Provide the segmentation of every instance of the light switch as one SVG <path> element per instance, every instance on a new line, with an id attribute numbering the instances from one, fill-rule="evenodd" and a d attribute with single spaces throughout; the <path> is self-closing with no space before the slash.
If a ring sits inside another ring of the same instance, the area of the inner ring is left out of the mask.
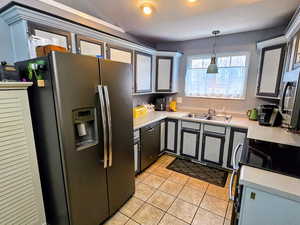
<path id="1" fill-rule="evenodd" d="M 182 97 L 177 97 L 177 103 L 182 103 Z"/>

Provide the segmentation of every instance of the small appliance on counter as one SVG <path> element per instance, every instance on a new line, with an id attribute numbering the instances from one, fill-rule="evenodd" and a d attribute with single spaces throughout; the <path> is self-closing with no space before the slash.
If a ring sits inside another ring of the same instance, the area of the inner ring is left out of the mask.
<path id="1" fill-rule="evenodd" d="M 176 112 L 177 110 L 177 102 L 174 100 L 170 102 L 169 107 L 169 108 L 171 112 Z"/>
<path id="2" fill-rule="evenodd" d="M 144 106 L 136 106 L 138 107 L 134 107 L 133 110 L 133 118 L 136 119 L 147 114 L 147 108 Z"/>
<path id="3" fill-rule="evenodd" d="M 247 111 L 247 115 L 250 121 L 251 120 L 257 121 L 258 113 L 257 109 L 255 108 L 252 109 Z"/>
<path id="4" fill-rule="evenodd" d="M 167 99 L 165 98 L 156 98 L 155 101 L 155 110 L 158 111 L 166 111 L 167 105 Z"/>
<path id="5" fill-rule="evenodd" d="M 265 105 L 260 105 L 259 110 L 259 117 L 258 119 L 259 125 L 268 126 L 279 126 L 281 125 L 282 117 L 280 113 L 277 105 L 267 104 Z"/>
<path id="6" fill-rule="evenodd" d="M 16 81 L 20 81 L 20 77 L 19 73 L 17 69 L 14 65 L 6 65 L 8 64 L 4 61 L 2 61 L 0 67 L 0 81 L 12 81 L 10 82 Z"/>

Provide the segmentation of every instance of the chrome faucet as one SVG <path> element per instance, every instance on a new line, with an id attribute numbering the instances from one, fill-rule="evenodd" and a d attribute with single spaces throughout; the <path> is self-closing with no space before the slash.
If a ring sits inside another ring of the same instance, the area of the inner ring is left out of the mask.
<path id="1" fill-rule="evenodd" d="M 211 116 L 216 116 L 216 110 L 212 108 L 209 108 L 208 111 L 208 115 Z"/>

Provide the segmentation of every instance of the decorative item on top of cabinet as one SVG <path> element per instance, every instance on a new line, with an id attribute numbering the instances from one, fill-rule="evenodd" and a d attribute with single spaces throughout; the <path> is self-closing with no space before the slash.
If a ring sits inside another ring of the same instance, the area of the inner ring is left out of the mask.
<path id="1" fill-rule="evenodd" d="M 107 59 L 113 60 L 114 61 L 126 63 L 131 64 L 133 64 L 133 52 L 132 50 L 117 46 L 107 44 L 106 47 L 106 51 L 107 51 L 106 55 Z"/>
<path id="2" fill-rule="evenodd" d="M 177 153 L 177 148 L 178 130 L 178 120 L 174 119 L 166 119 L 166 131 L 165 146 L 165 150 L 173 153 Z"/>
<path id="3" fill-rule="evenodd" d="M 170 92 L 172 91 L 173 71 L 173 57 L 165 56 L 157 56 L 156 63 L 156 91 L 159 92 Z"/>
<path id="4" fill-rule="evenodd" d="M 136 51 L 135 54 L 135 73 L 134 81 L 135 79 L 134 85 L 135 93 L 141 93 L 152 92 L 152 55 L 145 53 Z"/>
<path id="5" fill-rule="evenodd" d="M 104 43 L 96 39 L 91 38 L 81 35 L 76 35 L 76 48 L 77 46 L 76 52 L 79 54 L 85 55 L 94 56 L 101 58 L 104 58 Z"/>
<path id="6" fill-rule="evenodd" d="M 286 44 L 282 44 L 278 45 L 264 48 L 262 50 L 261 56 L 259 73 L 257 89 L 257 97 L 270 97 L 277 98 L 279 93 L 280 84 L 283 71 Z"/>
<path id="7" fill-rule="evenodd" d="M 34 48 L 38 46 L 50 45 L 54 45 L 66 48 L 70 53 L 72 48 L 71 43 L 71 33 L 66 31 L 61 30 L 56 28 L 30 22 L 28 22 L 28 30 L 29 34 L 31 37 L 31 44 L 34 45 L 30 47 Z"/>
<path id="8" fill-rule="evenodd" d="M 247 135 L 247 129 L 240 128 L 234 127 L 232 127 L 230 131 L 230 135 L 229 146 L 227 162 L 227 168 L 233 168 L 233 164 L 232 163 L 234 151 L 239 144 L 243 144 L 245 139 Z"/>

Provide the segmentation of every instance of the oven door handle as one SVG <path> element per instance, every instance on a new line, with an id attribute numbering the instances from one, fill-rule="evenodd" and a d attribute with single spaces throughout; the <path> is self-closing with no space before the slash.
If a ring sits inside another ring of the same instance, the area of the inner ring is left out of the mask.
<path id="1" fill-rule="evenodd" d="M 236 174 L 236 172 L 237 171 L 233 170 L 230 180 L 229 189 L 228 188 L 229 194 L 229 199 L 234 201 L 235 198 L 233 192 L 234 178 Z"/>
<path id="2" fill-rule="evenodd" d="M 244 145 L 240 143 L 240 144 L 237 145 L 234 151 L 234 153 L 232 158 L 233 162 L 232 160 L 233 169 L 235 170 L 238 170 L 237 155 L 237 154 L 239 150 Z"/>

